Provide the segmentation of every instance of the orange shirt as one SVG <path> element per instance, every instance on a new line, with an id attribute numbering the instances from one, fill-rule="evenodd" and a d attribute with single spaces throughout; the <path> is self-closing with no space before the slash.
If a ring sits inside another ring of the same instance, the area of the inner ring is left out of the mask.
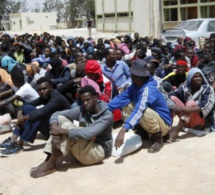
<path id="1" fill-rule="evenodd" d="M 13 87 L 13 83 L 11 79 L 11 77 L 4 69 L 0 68 L 0 75 L 2 82 L 4 82 L 8 84 L 12 87 Z"/>

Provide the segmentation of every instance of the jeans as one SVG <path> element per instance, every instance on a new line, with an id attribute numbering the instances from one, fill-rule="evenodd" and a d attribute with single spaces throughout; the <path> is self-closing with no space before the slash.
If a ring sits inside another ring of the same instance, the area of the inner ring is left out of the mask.
<path id="1" fill-rule="evenodd" d="M 46 139 L 48 139 L 50 135 L 49 132 L 49 122 L 50 116 L 44 116 L 44 117 L 37 121 L 31 122 L 33 121 L 27 120 L 29 121 L 25 121 L 24 126 L 21 128 L 16 127 L 13 133 L 18 136 L 20 136 L 20 138 L 22 141 L 29 142 L 33 143 L 36 137 L 38 131 L 39 131 L 44 135 Z M 38 108 L 34 108 L 36 107 L 30 105 L 26 105 L 23 110 L 23 116 L 27 115 L 36 110 Z"/>

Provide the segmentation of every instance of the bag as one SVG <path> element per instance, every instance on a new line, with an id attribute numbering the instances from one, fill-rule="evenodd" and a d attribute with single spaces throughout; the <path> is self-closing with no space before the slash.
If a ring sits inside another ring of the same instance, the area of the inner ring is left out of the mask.
<path id="1" fill-rule="evenodd" d="M 5 114 L 1 116 L 0 117 L 0 125 L 9 124 L 10 124 L 11 120 L 11 117 L 9 113 Z"/>
<path id="2" fill-rule="evenodd" d="M 121 147 L 116 150 L 115 146 L 113 146 L 112 152 L 112 156 L 117 157 L 124 156 L 133 152 L 139 149 L 142 145 L 142 140 L 140 136 L 131 132 L 127 132 L 129 133 L 125 133 L 124 142 L 124 143 Z M 112 135 L 113 139 L 113 143 L 115 143 L 115 140 L 118 134 L 119 133 L 115 133 Z"/>

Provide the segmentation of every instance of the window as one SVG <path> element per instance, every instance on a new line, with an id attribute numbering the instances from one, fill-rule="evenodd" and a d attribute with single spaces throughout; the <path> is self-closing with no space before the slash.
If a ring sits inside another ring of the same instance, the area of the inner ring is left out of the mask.
<path id="1" fill-rule="evenodd" d="M 176 28 L 181 29 L 187 30 L 196 31 L 198 30 L 203 21 L 204 20 L 197 20 L 193 21 L 185 21 L 176 26 Z"/>
<path id="2" fill-rule="evenodd" d="M 127 12 L 123 12 L 125 13 L 117 13 L 117 16 L 120 17 L 128 17 L 129 15 L 129 13 Z"/>
<path id="3" fill-rule="evenodd" d="M 163 0 L 163 5 L 166 6 L 177 5 L 178 4 L 177 0 Z"/>
<path id="4" fill-rule="evenodd" d="M 208 26 L 207 31 L 210 32 L 215 32 L 215 21 L 210 21 L 208 24 Z"/>
<path id="5" fill-rule="evenodd" d="M 97 19 L 103 18 L 102 15 L 97 15 Z"/>
<path id="6" fill-rule="evenodd" d="M 104 15 L 106 18 L 111 17 L 115 17 L 115 14 L 113 13 L 105 13 Z"/>

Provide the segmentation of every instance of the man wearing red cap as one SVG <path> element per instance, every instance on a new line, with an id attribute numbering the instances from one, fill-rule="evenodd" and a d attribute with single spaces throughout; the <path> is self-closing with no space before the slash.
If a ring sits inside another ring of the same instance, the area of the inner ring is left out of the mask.
<path id="1" fill-rule="evenodd" d="M 188 63 L 184 60 L 178 60 L 176 66 L 176 72 L 172 72 L 167 75 L 167 76 L 163 78 L 164 88 L 167 92 L 173 91 L 171 90 L 173 89 L 177 89 L 177 88 L 185 82 L 187 74 L 188 69 L 187 64 Z M 169 86 L 171 85 L 172 89 L 170 89 L 171 87 L 169 89 L 168 85 Z"/>

